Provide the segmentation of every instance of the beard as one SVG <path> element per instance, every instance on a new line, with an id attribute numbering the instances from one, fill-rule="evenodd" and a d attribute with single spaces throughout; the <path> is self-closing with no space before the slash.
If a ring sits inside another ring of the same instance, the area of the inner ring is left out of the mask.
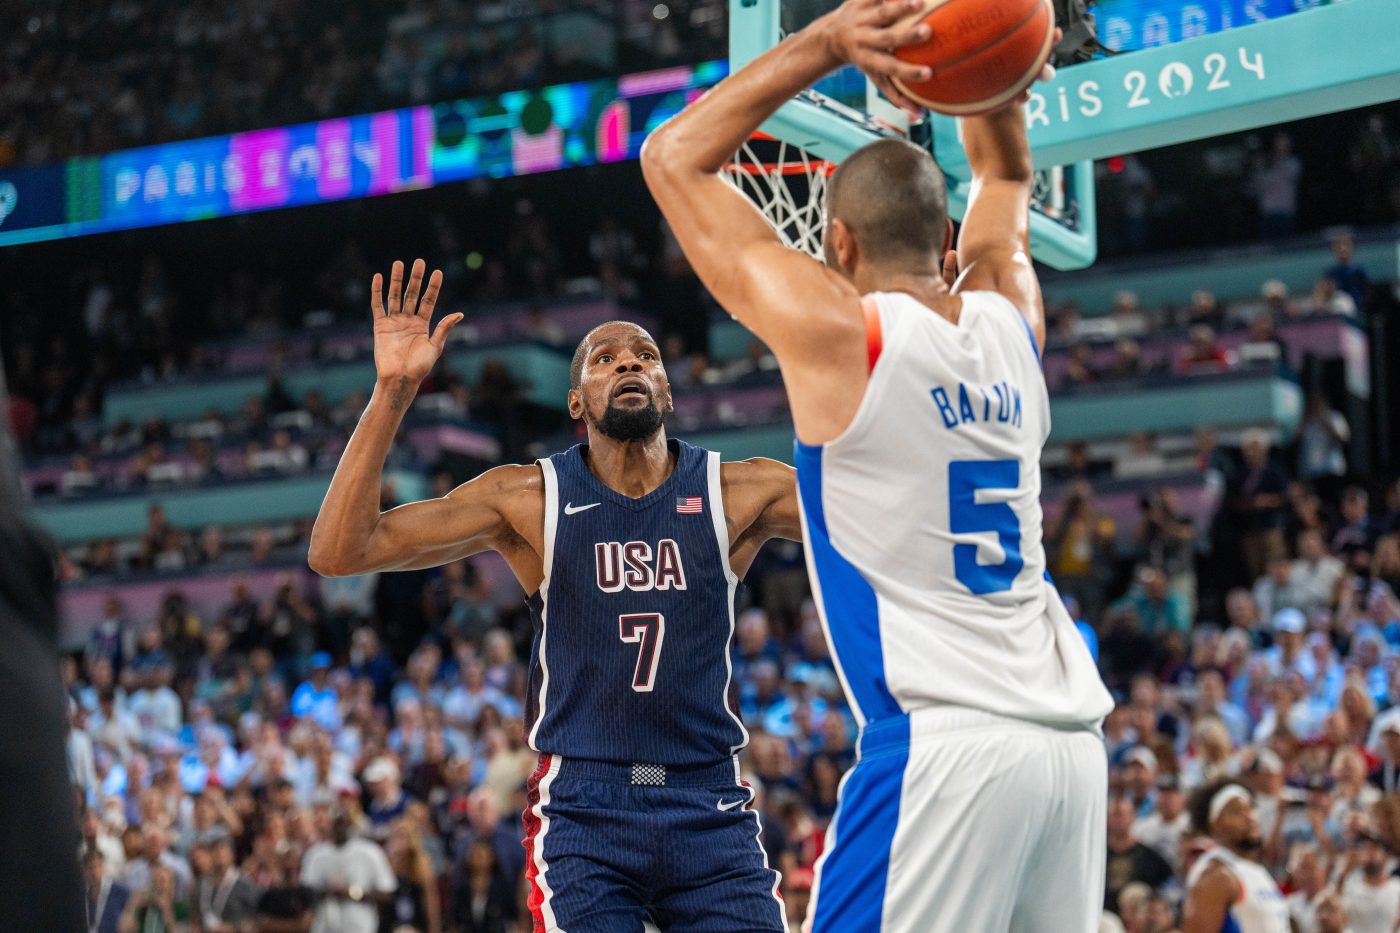
<path id="1" fill-rule="evenodd" d="M 593 422 L 601 433 L 612 439 L 625 442 L 645 439 L 655 435 L 662 425 L 663 417 L 654 400 L 649 396 L 647 406 L 637 409 L 624 409 L 609 405 L 605 411 L 603 417 Z"/>
<path id="2" fill-rule="evenodd" d="M 1239 840 L 1238 847 L 1242 852 L 1252 854 L 1257 853 L 1262 850 L 1263 844 L 1261 835 L 1251 835 Z"/>

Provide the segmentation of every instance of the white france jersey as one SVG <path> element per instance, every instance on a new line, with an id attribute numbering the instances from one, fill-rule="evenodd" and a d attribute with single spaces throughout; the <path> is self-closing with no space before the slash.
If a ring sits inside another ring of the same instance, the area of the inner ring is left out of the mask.
<path id="1" fill-rule="evenodd" d="M 796 459 L 810 578 L 842 684 L 861 724 L 928 706 L 950 704 L 1038 722 L 1096 724 L 1113 706 L 1082 638 L 1046 575 L 1040 501 L 1040 454 L 1050 428 L 1048 395 L 1030 326 L 1009 301 L 995 292 L 964 292 L 960 321 L 956 325 L 903 292 L 866 295 L 867 330 L 881 347 L 855 418 L 839 438 L 820 446 L 797 444 Z"/>
<path id="2" fill-rule="evenodd" d="M 1192 867 L 1187 877 L 1187 890 L 1193 887 L 1210 864 L 1218 862 L 1227 868 L 1239 883 L 1239 897 L 1230 907 L 1220 933 L 1289 933 L 1290 928 L 1288 904 L 1270 873 L 1261 865 L 1243 858 L 1222 846 L 1216 846 L 1202 855 Z"/>

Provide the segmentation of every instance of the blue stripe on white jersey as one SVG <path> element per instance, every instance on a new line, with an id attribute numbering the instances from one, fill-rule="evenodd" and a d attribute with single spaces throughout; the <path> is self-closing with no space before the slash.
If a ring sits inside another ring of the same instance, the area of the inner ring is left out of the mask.
<path id="1" fill-rule="evenodd" d="M 822 446 L 796 443 L 795 454 L 804 538 L 807 545 L 814 600 L 823 619 L 839 619 L 839 625 L 825 624 L 832 656 L 858 722 L 862 725 L 868 720 L 902 713 L 885 680 L 878 602 L 873 589 L 861 572 L 836 549 L 829 538 L 822 496 Z"/>

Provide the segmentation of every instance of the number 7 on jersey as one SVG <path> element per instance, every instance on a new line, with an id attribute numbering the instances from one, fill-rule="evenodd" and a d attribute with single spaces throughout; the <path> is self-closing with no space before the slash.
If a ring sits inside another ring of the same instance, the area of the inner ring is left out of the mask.
<path id="1" fill-rule="evenodd" d="M 620 637 L 624 643 L 636 643 L 640 644 L 632 688 L 635 692 L 651 692 L 654 686 L 664 637 L 665 624 L 663 615 L 656 613 L 624 614 L 619 617 Z"/>

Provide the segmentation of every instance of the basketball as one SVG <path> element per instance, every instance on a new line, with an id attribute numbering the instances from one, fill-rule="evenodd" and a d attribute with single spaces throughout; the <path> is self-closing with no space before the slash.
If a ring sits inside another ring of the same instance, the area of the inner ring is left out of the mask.
<path id="1" fill-rule="evenodd" d="M 1017 97 L 1036 79 L 1052 49 L 1055 20 L 1050 0 L 929 0 L 923 10 L 906 18 L 903 25 L 912 25 L 921 20 L 929 25 L 932 34 L 927 41 L 898 48 L 896 55 L 907 62 L 929 66 L 933 75 L 925 82 L 907 82 L 895 77 L 894 83 L 907 97 L 932 110 L 957 117 L 990 111 Z"/>

